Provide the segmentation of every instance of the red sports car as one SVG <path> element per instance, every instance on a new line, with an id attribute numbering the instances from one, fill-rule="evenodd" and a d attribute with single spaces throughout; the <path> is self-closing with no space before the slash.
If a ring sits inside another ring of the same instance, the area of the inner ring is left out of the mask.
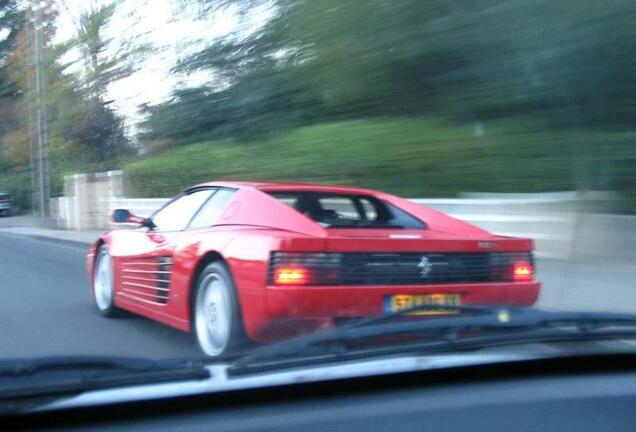
<path id="1" fill-rule="evenodd" d="M 113 215 L 114 222 L 138 223 L 140 228 L 115 230 L 99 238 L 90 249 L 87 258 L 87 268 L 97 307 L 103 315 L 110 316 L 123 309 L 157 320 L 185 331 L 193 331 L 203 352 L 211 356 L 217 356 L 234 349 L 246 341 L 265 342 L 336 325 L 349 319 L 387 314 L 420 304 L 532 305 L 538 297 L 540 284 L 535 281 L 531 240 L 498 236 L 434 210 L 386 193 L 365 189 L 297 183 L 255 182 L 213 182 L 198 185 L 184 191 L 148 218 L 137 217 L 124 210 L 116 210 Z"/>

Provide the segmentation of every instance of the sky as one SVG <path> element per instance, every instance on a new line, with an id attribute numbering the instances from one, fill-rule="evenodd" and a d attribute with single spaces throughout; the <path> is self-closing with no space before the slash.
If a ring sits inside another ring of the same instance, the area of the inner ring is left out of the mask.
<path id="1" fill-rule="evenodd" d="M 214 75 L 209 72 L 201 71 L 190 74 L 174 74 L 171 70 L 179 59 L 196 52 L 208 45 L 237 31 L 241 23 L 237 14 L 230 10 L 202 16 L 196 3 L 182 0 L 121 0 L 106 30 L 106 37 L 113 40 L 104 55 L 111 55 L 124 43 L 131 40 L 152 45 L 155 49 L 141 61 L 134 64 L 139 67 L 135 73 L 110 85 L 106 97 L 118 113 L 124 117 L 129 135 L 132 139 L 137 131 L 136 124 L 143 118 L 137 108 L 142 104 L 155 104 L 166 100 L 174 90 L 181 87 L 214 84 Z M 57 23 L 57 33 L 54 42 L 63 42 L 74 36 L 80 14 L 98 6 L 110 3 L 102 0 L 58 0 L 60 12 Z M 271 16 L 271 8 L 263 7 L 250 14 L 246 31 L 253 32 L 262 27 Z M 79 57 L 79 52 L 70 52 L 64 62 Z M 77 63 L 69 72 L 81 74 L 81 64 Z"/>

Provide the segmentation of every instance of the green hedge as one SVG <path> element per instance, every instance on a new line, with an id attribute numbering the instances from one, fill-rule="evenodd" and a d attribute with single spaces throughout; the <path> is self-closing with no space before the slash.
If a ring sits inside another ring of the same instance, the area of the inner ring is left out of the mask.
<path id="1" fill-rule="evenodd" d="M 606 154 L 619 155 L 621 151 L 631 148 L 632 136 L 624 134 L 555 131 L 529 120 L 511 120 L 475 125 L 458 126 L 441 120 L 416 118 L 412 119 L 374 119 L 329 123 L 299 128 L 261 142 L 204 142 L 187 146 L 174 151 L 128 164 L 124 168 L 128 175 L 129 186 L 136 196 L 169 196 L 190 185 L 203 181 L 223 179 L 270 180 L 294 180 L 328 182 L 377 188 L 407 196 L 448 196 L 467 191 L 518 192 L 536 192 L 575 189 L 583 177 L 590 188 L 624 188 L 619 173 L 613 173 L 610 165 L 597 166 Z"/>

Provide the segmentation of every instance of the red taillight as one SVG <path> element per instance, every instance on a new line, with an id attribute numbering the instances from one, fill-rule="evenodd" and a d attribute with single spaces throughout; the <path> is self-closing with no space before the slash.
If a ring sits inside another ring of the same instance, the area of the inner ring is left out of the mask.
<path id="1" fill-rule="evenodd" d="M 513 265 L 513 281 L 529 281 L 533 279 L 533 275 L 534 271 L 533 266 L 530 262 L 520 262 L 515 262 Z"/>
<path id="2" fill-rule="evenodd" d="M 308 279 L 308 272 L 306 268 L 298 267 L 280 267 L 275 269 L 274 276 L 274 283 L 282 285 L 299 285 L 306 284 Z"/>
<path id="3" fill-rule="evenodd" d="M 275 285 L 335 285 L 340 282 L 342 259 L 342 254 L 334 253 L 313 253 L 291 252 L 272 252 L 268 279 L 268 283 Z"/>

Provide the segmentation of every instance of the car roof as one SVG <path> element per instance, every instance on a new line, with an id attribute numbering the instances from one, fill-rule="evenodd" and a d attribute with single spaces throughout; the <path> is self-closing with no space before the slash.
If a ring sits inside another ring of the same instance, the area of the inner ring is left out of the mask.
<path id="1" fill-rule="evenodd" d="M 300 182 L 266 181 L 216 181 L 198 184 L 195 187 L 215 186 L 235 188 L 252 188 L 267 192 L 303 191 L 311 191 L 337 193 L 358 194 L 378 194 L 379 192 L 374 190 L 368 189 L 344 186 L 324 184 Z"/>

